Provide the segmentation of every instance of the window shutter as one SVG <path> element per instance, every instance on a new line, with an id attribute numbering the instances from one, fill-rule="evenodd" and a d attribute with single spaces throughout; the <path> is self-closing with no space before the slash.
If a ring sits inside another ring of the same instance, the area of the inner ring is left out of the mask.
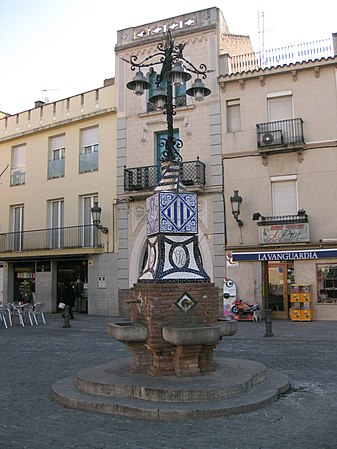
<path id="1" fill-rule="evenodd" d="M 291 181 L 286 181 L 272 182 L 272 189 L 273 211 L 273 215 L 276 216 L 289 215 L 293 215 L 297 214 L 297 203 L 296 180 L 289 180 Z"/>
<path id="2" fill-rule="evenodd" d="M 21 168 L 26 166 L 26 145 L 22 145 L 13 148 L 12 159 L 12 167 L 13 169 L 17 168 Z"/>
<path id="3" fill-rule="evenodd" d="M 94 127 L 90 128 L 84 129 L 82 131 L 81 142 L 82 140 L 82 147 L 85 147 L 93 145 L 98 144 L 98 127 Z"/>
<path id="4" fill-rule="evenodd" d="M 291 119 L 293 118 L 292 97 L 291 95 L 283 96 L 268 98 L 268 121 L 274 121 Z"/>
<path id="5" fill-rule="evenodd" d="M 51 150 L 53 150 L 63 148 L 65 147 L 65 135 L 60 135 L 58 136 L 52 137 L 50 140 L 50 146 Z"/>

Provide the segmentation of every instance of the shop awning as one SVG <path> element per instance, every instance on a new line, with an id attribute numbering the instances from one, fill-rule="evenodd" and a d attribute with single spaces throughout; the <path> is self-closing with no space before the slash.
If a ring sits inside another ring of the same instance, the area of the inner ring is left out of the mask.
<path id="1" fill-rule="evenodd" d="M 337 258 L 337 247 L 332 249 L 323 249 L 297 250 L 293 251 L 289 250 L 285 251 L 265 251 L 243 252 L 238 252 L 232 251 L 231 257 L 234 262 L 239 261 L 277 261 L 300 260 L 325 259 L 326 258 Z"/>

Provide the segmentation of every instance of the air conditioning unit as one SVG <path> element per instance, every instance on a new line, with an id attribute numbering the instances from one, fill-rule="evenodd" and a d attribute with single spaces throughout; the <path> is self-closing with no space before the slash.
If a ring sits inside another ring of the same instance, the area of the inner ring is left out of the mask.
<path id="1" fill-rule="evenodd" d="M 283 137 L 282 130 L 277 130 L 273 131 L 268 131 L 260 133 L 260 141 L 259 143 L 261 147 L 264 147 L 276 145 L 282 145 L 283 143 Z"/>

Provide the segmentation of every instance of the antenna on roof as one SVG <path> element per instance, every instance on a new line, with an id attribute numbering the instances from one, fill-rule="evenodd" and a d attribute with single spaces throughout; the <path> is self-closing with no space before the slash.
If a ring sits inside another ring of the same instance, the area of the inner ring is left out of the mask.
<path id="1" fill-rule="evenodd" d="M 45 103 L 49 103 L 49 98 L 45 96 L 47 92 L 54 91 L 58 91 L 62 89 L 42 89 L 42 96 L 41 100 Z"/>
<path id="2" fill-rule="evenodd" d="M 259 47 L 259 64 L 261 68 L 264 68 L 264 35 L 265 31 L 264 26 L 264 11 L 258 11 L 258 27 Z"/>

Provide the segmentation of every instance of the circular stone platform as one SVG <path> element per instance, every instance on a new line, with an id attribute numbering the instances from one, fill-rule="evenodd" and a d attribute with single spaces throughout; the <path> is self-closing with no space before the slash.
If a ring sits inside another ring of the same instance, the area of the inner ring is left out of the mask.
<path id="1" fill-rule="evenodd" d="M 265 365 L 254 361 L 231 358 L 216 358 L 219 366 L 215 372 L 193 377 L 181 377 L 171 376 L 153 377 L 148 375 L 128 372 L 129 357 L 112 361 L 106 364 L 81 370 L 76 375 L 60 380 L 53 385 L 52 390 L 54 398 L 60 403 L 74 409 L 107 413 L 154 420 L 170 420 L 215 417 L 247 412 L 260 408 L 276 400 L 280 394 L 288 390 L 289 386 L 288 376 L 277 371 L 266 369 Z"/>

